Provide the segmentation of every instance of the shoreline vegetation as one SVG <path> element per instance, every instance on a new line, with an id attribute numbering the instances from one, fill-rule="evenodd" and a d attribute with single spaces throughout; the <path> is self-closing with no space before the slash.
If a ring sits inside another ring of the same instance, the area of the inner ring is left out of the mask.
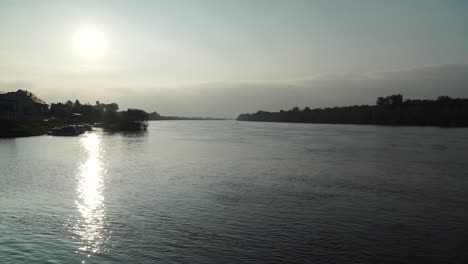
<path id="1" fill-rule="evenodd" d="M 468 99 L 462 98 L 453 98 L 446 96 L 439 96 L 436 100 L 424 99 L 411 99 L 403 100 L 403 95 L 399 94 L 385 97 L 378 97 L 375 105 L 359 105 L 340 107 L 310 109 L 308 106 L 303 109 L 296 107 L 288 111 L 271 112 L 261 111 L 250 114 L 242 114 L 236 119 L 239 121 L 275 122 L 306 123 L 345 124 L 377 125 L 400 126 L 428 126 L 451 127 L 468 127 Z"/>
<path id="2" fill-rule="evenodd" d="M 89 124 L 96 127 L 100 127 L 107 131 L 113 132 L 126 131 L 145 131 L 147 127 L 147 121 L 180 120 L 226 120 L 221 118 L 199 117 L 160 116 L 157 112 L 148 113 L 143 110 L 137 109 L 129 109 L 125 111 L 119 111 L 119 107 L 117 103 L 100 103 L 98 100 L 94 106 L 88 103 L 82 104 L 78 99 L 73 102 L 69 100 L 64 103 L 52 103 L 45 113 L 42 119 L 38 120 L 0 120 L 0 138 L 8 138 L 38 136 L 43 135 L 57 128 Z"/>
<path id="3" fill-rule="evenodd" d="M 148 118 L 148 114 L 144 111 L 139 109 L 129 109 L 125 111 L 119 111 L 119 106 L 115 103 L 105 104 L 98 101 L 95 105 L 87 104 L 81 104 L 78 99 L 74 103 L 70 101 L 63 103 L 52 103 L 47 111 L 46 111 L 42 120 L 0 120 L 0 138 L 25 137 L 43 135 L 55 128 L 88 124 L 101 127 L 106 130 L 111 131 L 137 131 L 146 130 Z"/>
<path id="4" fill-rule="evenodd" d="M 396 126 L 429 126 L 452 127 L 468 127 L 468 99 L 462 98 L 453 98 L 446 96 L 439 96 L 436 100 L 426 99 L 408 99 L 404 100 L 401 94 L 377 98 L 375 105 L 356 105 L 352 106 L 311 109 L 307 106 L 303 110 L 295 106 L 292 110 L 275 112 L 260 111 L 250 114 L 242 114 L 235 120 L 240 121 L 271 122 L 308 123 L 341 124 L 381 125 Z M 95 105 L 81 104 L 77 99 L 75 102 L 69 101 L 62 103 L 52 103 L 42 120 L 0 120 L 0 138 L 25 137 L 43 135 L 54 128 L 73 125 L 93 124 L 109 131 L 131 131 L 146 130 L 147 121 L 182 120 L 228 120 L 223 118 L 215 118 L 167 116 L 162 116 L 155 112 L 150 113 L 137 109 L 129 109 L 121 112 L 117 103 L 104 104 L 97 101 Z"/>
<path id="5" fill-rule="evenodd" d="M 73 103 L 70 100 L 65 103 L 56 103 L 51 104 L 50 109 L 47 115 L 48 117 L 44 122 L 57 121 L 70 125 L 91 124 L 98 126 L 110 131 L 132 131 L 145 130 L 147 126 L 146 122 L 148 121 L 148 113 L 139 109 L 128 109 L 125 111 L 118 111 L 119 107 L 118 104 L 114 103 L 107 104 L 97 101 L 95 105 L 87 104 L 81 104 L 78 99 Z"/>
<path id="6" fill-rule="evenodd" d="M 158 113 L 157 112 L 153 112 L 148 114 L 148 120 L 151 121 L 159 121 L 182 120 L 227 120 L 226 118 L 222 118 L 204 117 L 192 117 L 172 116 L 162 116 Z"/>
<path id="7" fill-rule="evenodd" d="M 207 121 L 225 120 L 229 120 L 225 118 L 221 118 L 203 117 L 188 117 L 170 116 L 161 116 L 161 118 L 157 120 L 162 121 L 172 121 L 181 120 L 188 121 L 192 120 Z"/>

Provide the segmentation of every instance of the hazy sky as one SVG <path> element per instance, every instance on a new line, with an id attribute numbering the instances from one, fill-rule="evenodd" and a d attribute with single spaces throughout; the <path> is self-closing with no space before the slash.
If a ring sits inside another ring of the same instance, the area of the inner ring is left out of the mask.
<path id="1" fill-rule="evenodd" d="M 401 93 L 408 97 L 426 98 L 441 95 L 468 97 L 468 1 L 462 0 L 392 0 L 256 1 L 191 1 L 0 1 L 0 90 L 8 91 L 20 88 L 31 90 L 49 103 L 77 98 L 84 102 L 89 101 L 118 102 L 122 108 L 134 107 L 169 115 L 234 117 L 243 112 L 255 112 L 260 109 L 273 111 L 308 106 L 312 108 L 338 105 L 373 104 L 376 96 Z"/>

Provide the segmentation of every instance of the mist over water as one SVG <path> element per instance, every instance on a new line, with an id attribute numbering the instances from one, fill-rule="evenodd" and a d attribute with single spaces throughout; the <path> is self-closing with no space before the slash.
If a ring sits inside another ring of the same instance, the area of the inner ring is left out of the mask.
<path id="1" fill-rule="evenodd" d="M 465 160 L 468 149 L 468 129 L 444 129 L 438 128 L 268 123 L 225 121 L 152 121 L 146 133 L 107 133 L 97 131 L 77 137 L 52 137 L 46 136 L 0 140 L 0 263 L 419 263 L 463 263 L 468 261 L 467 240 L 468 165 Z"/>

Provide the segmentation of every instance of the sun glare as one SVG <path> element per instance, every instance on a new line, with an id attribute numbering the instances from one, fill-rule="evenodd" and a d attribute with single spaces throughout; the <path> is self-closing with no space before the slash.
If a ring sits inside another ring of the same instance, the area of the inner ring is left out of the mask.
<path id="1" fill-rule="evenodd" d="M 85 27 L 87 28 L 82 28 L 76 31 L 73 37 L 73 44 L 76 51 L 79 55 L 85 58 L 90 59 L 97 59 L 103 57 L 107 52 L 107 42 L 105 36 L 102 32 L 95 28 L 91 27 Z"/>

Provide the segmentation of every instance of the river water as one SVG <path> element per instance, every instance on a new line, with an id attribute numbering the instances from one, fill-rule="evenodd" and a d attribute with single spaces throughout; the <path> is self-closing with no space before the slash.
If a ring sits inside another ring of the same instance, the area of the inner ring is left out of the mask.
<path id="1" fill-rule="evenodd" d="M 227 121 L 152 121 L 146 133 L 108 133 L 97 131 L 77 137 L 54 137 L 46 136 L 0 140 L 0 263 L 468 263 L 468 129 L 444 129 L 438 128 L 266 123 Z"/>

